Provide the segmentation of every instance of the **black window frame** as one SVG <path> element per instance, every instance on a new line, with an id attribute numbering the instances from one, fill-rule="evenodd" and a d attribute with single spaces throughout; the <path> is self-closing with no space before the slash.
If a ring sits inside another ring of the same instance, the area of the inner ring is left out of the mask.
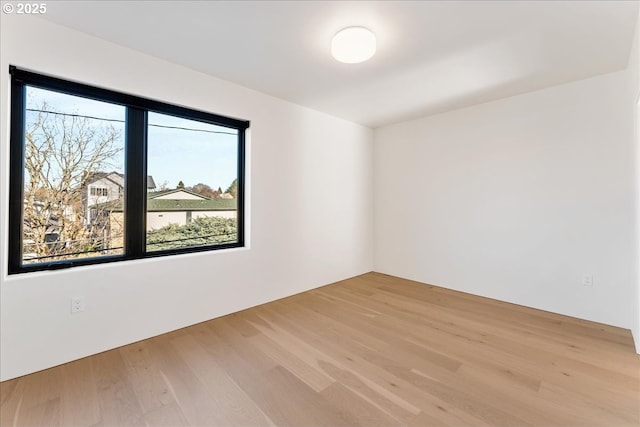
<path id="1" fill-rule="evenodd" d="M 228 117 L 89 85 L 26 70 L 9 65 L 11 92 L 10 104 L 9 171 L 8 274 L 13 274 L 140 259 L 245 247 L 245 223 L 244 219 L 245 197 L 245 151 L 246 131 L 250 125 L 250 121 Z M 23 264 L 23 218 L 26 86 L 40 88 L 118 105 L 126 107 L 125 130 L 125 213 L 124 217 L 125 231 L 123 255 L 100 255 L 95 257 L 28 264 Z M 162 250 L 146 251 L 147 137 L 147 118 L 150 111 L 231 128 L 238 131 L 237 190 L 237 242 Z"/>

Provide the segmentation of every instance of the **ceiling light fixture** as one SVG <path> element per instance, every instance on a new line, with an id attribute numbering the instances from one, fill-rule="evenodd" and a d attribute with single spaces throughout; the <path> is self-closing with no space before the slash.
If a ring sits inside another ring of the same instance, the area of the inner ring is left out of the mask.
<path id="1" fill-rule="evenodd" d="M 369 29 L 362 27 L 349 27 L 340 31 L 333 37 L 331 45 L 331 52 L 333 57 L 340 62 L 353 64 L 363 62 L 371 58 L 376 53 L 376 37 Z"/>

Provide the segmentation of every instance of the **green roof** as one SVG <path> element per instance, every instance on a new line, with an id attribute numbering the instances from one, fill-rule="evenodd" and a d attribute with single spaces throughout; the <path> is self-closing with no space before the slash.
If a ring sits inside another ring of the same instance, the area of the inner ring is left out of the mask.
<path id="1" fill-rule="evenodd" d="M 147 212 L 170 211 L 232 211 L 237 210 L 237 199 L 161 199 L 147 198 Z M 95 206 L 115 212 L 122 212 L 122 200 L 115 200 Z"/>
<path id="2" fill-rule="evenodd" d="M 147 199 L 147 211 L 228 211 L 237 209 L 237 199 L 204 199 L 200 200 L 192 199 Z"/>

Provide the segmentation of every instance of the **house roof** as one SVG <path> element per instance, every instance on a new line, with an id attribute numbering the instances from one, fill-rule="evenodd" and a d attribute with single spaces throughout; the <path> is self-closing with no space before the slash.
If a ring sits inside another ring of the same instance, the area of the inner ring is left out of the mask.
<path id="1" fill-rule="evenodd" d="M 110 178 L 113 174 L 124 180 L 124 174 L 113 171 L 111 172 L 94 172 L 90 173 L 89 177 L 87 180 L 87 185 L 92 183 L 101 179 L 108 179 L 120 186 L 123 184 L 114 180 Z M 147 189 L 155 189 L 156 187 L 155 181 L 151 175 L 147 175 Z"/>
<path id="2" fill-rule="evenodd" d="M 154 191 L 147 194 L 147 199 L 154 199 L 161 196 L 164 196 L 180 192 L 184 192 L 202 199 L 212 200 L 208 197 L 203 195 L 187 189 L 185 188 L 175 188 L 177 189 L 162 190 Z"/>
<path id="3" fill-rule="evenodd" d="M 92 172 L 87 179 L 87 185 L 103 179 L 106 179 L 112 182 L 121 187 L 123 187 L 124 178 L 124 174 L 119 173 L 115 172 Z M 118 180 L 114 179 L 114 176 L 118 177 Z"/>
<path id="4" fill-rule="evenodd" d="M 213 199 L 191 200 L 156 199 L 147 199 L 147 211 L 151 212 L 156 211 L 222 211 L 237 210 L 237 199 Z"/>
<path id="5" fill-rule="evenodd" d="M 155 189 L 156 187 L 155 181 L 151 175 L 147 175 L 147 189 Z"/>
<path id="6" fill-rule="evenodd" d="M 148 197 L 147 202 L 147 212 L 154 212 L 177 211 L 232 211 L 237 209 L 237 199 L 210 199 L 206 198 L 200 199 L 157 199 Z M 123 200 L 115 200 L 94 206 L 109 210 L 113 212 L 123 212 Z"/>

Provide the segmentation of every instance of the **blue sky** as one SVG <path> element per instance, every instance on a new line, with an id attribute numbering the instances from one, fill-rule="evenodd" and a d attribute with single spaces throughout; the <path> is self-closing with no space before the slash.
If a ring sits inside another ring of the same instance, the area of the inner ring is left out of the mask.
<path id="1" fill-rule="evenodd" d="M 209 185 L 216 190 L 219 186 L 224 191 L 236 177 L 237 153 L 237 131 L 205 123 L 173 117 L 157 113 L 149 113 L 148 146 L 148 173 L 153 176 L 158 186 L 167 181 L 170 188 L 176 186 L 181 179 L 187 187 L 201 182 Z M 154 127 L 155 124 L 191 129 L 199 129 L 207 132 L 189 130 Z M 232 132 L 234 135 L 211 133 L 209 132 Z"/>
<path id="2" fill-rule="evenodd" d="M 187 120 L 158 113 L 149 113 L 148 148 L 148 174 L 152 175 L 158 187 L 164 183 L 170 188 L 175 188 L 180 180 L 187 186 L 204 183 L 215 189 L 219 187 L 224 191 L 237 176 L 237 132 L 231 129 L 191 120 Z M 60 113 L 75 114 L 124 121 L 125 115 L 125 107 L 36 88 L 28 87 L 27 96 L 27 108 L 40 109 L 44 100 L 49 105 L 49 109 Z M 116 143 L 124 148 L 124 125 L 120 123 L 95 120 L 97 127 L 109 123 L 122 130 L 122 138 Z M 124 172 L 124 156 L 119 156 L 110 166 L 110 170 Z M 181 129 L 165 128 L 152 125 L 176 127 Z"/>

